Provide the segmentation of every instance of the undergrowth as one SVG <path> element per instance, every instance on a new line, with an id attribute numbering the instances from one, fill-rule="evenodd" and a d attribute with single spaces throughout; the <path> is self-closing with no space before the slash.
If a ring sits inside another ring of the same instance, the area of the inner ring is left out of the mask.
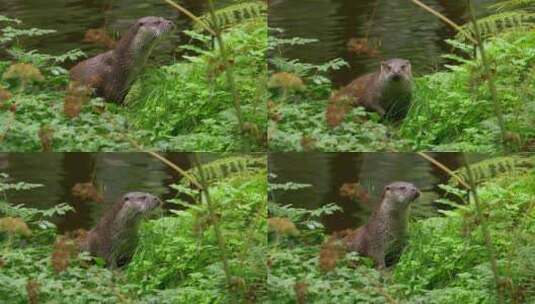
<path id="1" fill-rule="evenodd" d="M 210 217 L 206 202 L 197 201 L 199 191 L 182 184 L 171 185 L 182 194 L 169 202 L 179 206 L 172 213 L 158 219 L 144 221 L 139 229 L 140 237 L 136 251 L 131 263 L 121 269 L 112 271 L 95 264 L 87 253 L 77 251 L 71 235 L 59 236 L 54 226 L 49 220 L 73 210 L 67 205 L 61 204 L 50 210 L 37 210 L 21 205 L 14 206 L 1 198 L 0 203 L 0 298 L 3 303 L 238 303 L 256 303 L 266 297 L 266 268 L 265 253 L 267 244 L 266 203 L 266 169 L 265 165 L 253 168 L 242 168 L 225 177 L 211 182 L 210 191 L 217 217 Z M 227 285 L 220 257 L 222 253 L 212 228 L 217 223 L 221 230 L 232 277 L 231 286 Z M 37 186 L 24 183 L 10 183 L 0 180 L 0 191 L 28 191 Z M 183 201 L 184 195 L 190 195 L 192 200 Z"/>
<path id="2" fill-rule="evenodd" d="M 413 79 L 413 105 L 408 115 L 400 125 L 381 122 L 375 113 L 367 113 L 361 108 L 356 108 L 347 114 L 341 124 L 333 128 L 327 122 L 328 116 L 337 113 L 326 113 L 328 100 L 334 89 L 326 76 L 330 65 L 317 66 L 283 58 L 279 49 L 285 47 L 298 47 L 315 41 L 300 39 L 282 39 L 270 38 L 273 57 L 270 61 L 272 69 L 270 83 L 282 77 L 287 85 L 273 85 L 271 91 L 271 101 L 269 105 L 269 127 L 270 149 L 277 151 L 409 151 L 420 150 L 443 151 L 471 151 L 495 153 L 502 150 L 500 130 L 493 112 L 491 96 L 486 85 L 479 59 L 469 59 L 450 54 L 444 56 L 458 64 L 445 66 L 445 70 Z M 504 32 L 486 42 L 487 55 L 492 65 L 506 122 L 506 137 L 508 149 L 514 151 L 535 151 L 535 133 L 535 115 L 533 67 L 535 62 L 534 31 L 519 30 L 512 32 Z M 470 45 L 449 39 L 449 43 L 468 58 L 474 53 Z M 299 83 L 298 88 L 287 83 Z M 331 68 L 343 68 L 340 64 Z M 318 82 L 318 75 L 324 76 Z"/>
<path id="3" fill-rule="evenodd" d="M 311 219 L 319 220 L 326 211 L 337 212 L 327 205 L 317 210 L 303 210 L 270 202 L 270 230 L 269 253 L 268 288 L 270 296 L 269 303 L 427 303 L 437 304 L 462 303 L 497 303 L 497 291 L 481 227 L 473 201 L 467 200 L 466 192 L 449 187 L 443 187 L 450 194 L 440 200 L 456 208 L 430 218 L 414 220 L 409 224 L 409 241 L 398 263 L 382 274 L 374 270 L 370 259 L 351 254 L 345 254 L 332 249 L 320 258 L 320 250 L 327 236 L 321 224 L 310 225 Z M 517 172 L 500 175 L 484 182 L 478 190 L 496 254 L 500 281 L 499 285 L 506 303 L 531 303 L 535 301 L 534 231 L 535 227 L 535 172 Z M 465 204 L 457 203 L 464 200 Z"/>
<path id="4" fill-rule="evenodd" d="M 191 43 L 180 47 L 187 53 L 183 61 L 166 66 L 147 69 L 133 87 L 127 98 L 128 103 L 123 107 L 97 98 L 90 98 L 87 93 L 69 87 L 68 71 L 62 67 L 83 60 L 84 55 L 80 50 L 75 50 L 56 56 L 24 50 L 19 38 L 47 35 L 54 30 L 28 29 L 18 20 L 0 16 L 0 25 L 5 26 L 0 33 L 0 46 L 6 50 L 7 59 L 0 61 L 0 150 L 5 151 L 124 151 L 139 150 L 139 146 L 148 149 L 180 151 L 235 151 L 239 150 L 258 151 L 265 150 L 266 144 L 265 69 L 266 28 L 264 15 L 259 13 L 248 18 L 234 20 L 222 33 L 230 62 L 222 62 L 218 48 L 209 36 L 199 32 L 187 31 L 191 38 Z M 222 74 L 232 64 L 242 105 L 243 133 L 237 126 L 231 91 Z"/>
<path id="5" fill-rule="evenodd" d="M 159 146 L 167 149 L 171 148 L 182 151 L 238 151 L 244 143 L 252 151 L 264 151 L 266 144 L 265 132 L 266 128 L 265 81 L 266 70 L 265 59 L 267 32 L 264 17 L 236 25 L 230 29 L 224 38 L 231 57 L 244 116 L 247 142 L 241 142 L 237 119 L 232 106 L 232 92 L 226 89 L 227 85 L 223 76 L 223 65 L 217 51 L 208 51 L 204 48 L 187 45 L 182 47 L 199 55 L 187 57 L 187 61 L 148 72 L 130 97 L 131 112 L 129 116 L 134 125 L 142 129 L 154 129 L 153 140 L 159 142 Z M 186 32 L 195 40 L 205 45 L 209 45 L 213 42 L 210 37 L 194 32 Z"/>

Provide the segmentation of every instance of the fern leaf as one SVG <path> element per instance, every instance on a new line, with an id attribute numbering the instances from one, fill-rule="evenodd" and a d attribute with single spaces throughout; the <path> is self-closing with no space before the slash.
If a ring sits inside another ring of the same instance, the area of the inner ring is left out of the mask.
<path id="1" fill-rule="evenodd" d="M 246 172 L 253 172 L 266 167 L 266 158 L 263 156 L 233 156 L 216 160 L 206 164 L 203 164 L 202 167 L 205 179 L 210 184 L 235 175 L 242 174 Z M 198 167 L 195 167 L 187 171 L 191 174 L 198 180 L 200 179 L 200 172 Z M 187 180 L 183 179 L 181 184 L 188 184 Z"/>
<path id="2" fill-rule="evenodd" d="M 516 10 L 514 11 L 508 11 L 495 14 L 479 19 L 478 23 L 483 38 L 486 38 L 496 36 L 500 33 L 508 31 L 526 31 L 535 28 L 535 13 L 531 13 L 523 10 Z M 463 41 L 467 41 L 466 32 L 472 37 L 476 36 L 472 23 L 468 23 L 462 26 L 464 32 L 460 32 L 455 36 L 456 40 Z"/>
<path id="3" fill-rule="evenodd" d="M 218 27 L 221 29 L 227 28 L 245 21 L 258 18 L 264 15 L 267 10 L 267 5 L 265 1 L 251 1 L 247 2 L 243 2 L 230 5 L 216 11 L 215 12 L 215 22 L 208 13 L 200 16 L 201 20 L 208 24 L 211 28 Z M 194 31 L 200 32 L 204 30 L 204 29 L 196 23 L 193 28 Z"/>
<path id="4" fill-rule="evenodd" d="M 508 1 L 503 1 L 496 4 L 490 6 L 491 9 L 495 9 L 498 11 L 502 11 L 521 8 L 526 8 L 535 6 L 535 0 L 506 0 Z"/>
<path id="5" fill-rule="evenodd" d="M 504 157 L 500 157 L 484 160 L 471 165 L 471 169 L 473 173 L 476 184 L 480 184 L 485 181 L 499 176 L 521 174 L 528 172 L 534 168 L 535 168 L 535 158 L 531 156 L 531 158 L 519 156 L 508 156 Z M 468 174 L 466 168 L 463 167 L 455 171 L 456 175 L 460 177 L 464 181 L 468 181 Z M 447 184 L 458 187 L 460 186 L 458 181 L 451 177 Z"/>

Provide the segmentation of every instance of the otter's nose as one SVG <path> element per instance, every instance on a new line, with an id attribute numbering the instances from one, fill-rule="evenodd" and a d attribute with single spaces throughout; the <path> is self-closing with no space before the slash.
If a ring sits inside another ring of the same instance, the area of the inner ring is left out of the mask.
<path id="1" fill-rule="evenodd" d="M 174 29 L 176 27 L 174 23 L 173 22 L 169 20 L 163 19 L 162 21 L 165 25 L 167 27 L 170 29 Z"/>
<path id="2" fill-rule="evenodd" d="M 161 200 L 158 197 L 151 194 L 147 194 L 146 196 L 146 200 L 152 203 L 154 203 L 161 204 Z"/>
<path id="3" fill-rule="evenodd" d="M 402 80 L 401 79 L 401 75 L 400 74 L 396 74 L 392 76 L 392 79 L 396 81 Z"/>
<path id="4" fill-rule="evenodd" d="M 417 189 L 412 189 L 412 191 L 414 194 L 415 199 L 420 197 L 421 194 L 419 190 Z"/>

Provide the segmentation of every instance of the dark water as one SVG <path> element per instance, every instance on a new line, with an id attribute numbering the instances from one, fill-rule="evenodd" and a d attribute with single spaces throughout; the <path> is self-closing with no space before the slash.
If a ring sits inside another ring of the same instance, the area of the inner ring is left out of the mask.
<path id="1" fill-rule="evenodd" d="M 75 208 L 75 212 L 70 212 L 65 216 L 54 220 L 61 232 L 82 228 L 91 228 L 105 209 L 110 207 L 113 203 L 125 193 L 132 191 L 139 191 L 148 192 L 158 196 L 163 200 L 174 198 L 177 193 L 168 186 L 181 180 L 181 176 L 159 161 L 146 153 L 0 153 L 0 172 L 8 174 L 11 182 L 23 182 L 41 184 L 45 187 L 24 191 L 7 191 L 7 201 L 12 204 L 23 203 L 28 206 L 41 209 L 48 208 L 63 202 L 71 204 Z M 103 193 L 104 203 L 100 204 L 82 201 L 71 194 L 71 189 L 75 184 L 93 181 Z M 166 157 L 182 168 L 187 169 L 191 167 L 192 155 L 187 153 L 166 153 Z M 217 158 L 218 154 L 201 154 L 201 161 L 208 161 Z"/>
<path id="2" fill-rule="evenodd" d="M 395 181 L 404 181 L 413 183 L 421 190 L 422 196 L 412 207 L 412 216 L 426 217 L 437 212 L 437 206 L 432 202 L 442 193 L 437 185 L 447 182 L 448 176 L 442 171 L 415 153 L 272 153 L 269 157 L 269 171 L 278 177 L 270 182 L 281 183 L 290 182 L 309 184 L 313 187 L 294 191 L 277 191 L 271 194 L 272 199 L 281 205 L 291 204 L 295 206 L 310 209 L 315 209 L 327 203 L 337 203 L 344 210 L 333 215 L 321 219 L 329 231 L 337 231 L 358 226 L 365 222 L 371 211 L 379 201 L 384 186 Z M 359 182 L 369 193 L 369 201 L 354 200 L 341 196 L 339 190 L 343 184 Z M 430 155 L 451 169 L 457 169 L 463 165 L 462 155 L 458 153 L 436 153 Z M 470 155 L 469 162 L 482 159 L 482 155 Z"/>
<path id="3" fill-rule="evenodd" d="M 133 22 L 142 16 L 160 16 L 173 21 L 177 26 L 175 37 L 179 41 L 162 47 L 169 54 L 178 44 L 184 44 L 188 42 L 180 32 L 191 28 L 191 22 L 189 18 L 183 15 L 162 0 L 49 0 L 0 0 L 0 15 L 20 19 L 27 28 L 31 27 L 56 30 L 57 33 L 23 40 L 22 44 L 25 49 L 36 49 L 40 52 L 58 55 L 70 50 L 79 48 L 89 55 L 93 55 L 105 51 L 103 47 L 83 42 L 84 34 L 88 29 L 106 27 L 110 33 L 123 34 Z M 206 10 L 207 0 L 178 0 L 176 1 L 195 14 L 200 15 Z M 215 1 L 218 7 L 231 2 L 230 0 Z M 0 56 L 5 57 L 7 55 L 0 52 Z"/>
<path id="4" fill-rule="evenodd" d="M 346 45 L 349 39 L 366 37 L 380 41 L 378 49 L 383 58 L 403 58 L 411 60 L 415 74 L 420 74 L 437 69 L 441 62 L 440 55 L 452 51 L 443 40 L 450 37 L 456 32 L 435 17 L 417 6 L 409 0 L 274 0 L 270 2 L 269 17 L 269 26 L 286 30 L 282 37 L 299 37 L 320 39 L 318 43 L 283 50 L 283 56 L 312 63 L 323 63 L 335 58 L 344 58 L 352 67 L 333 73 L 332 78 L 337 85 L 346 84 L 359 75 L 372 71 L 378 66 L 379 59 L 364 55 L 359 55 L 349 52 Z M 456 0 L 426 0 L 422 2 L 437 10 L 458 24 L 464 24 L 468 19 L 466 1 Z M 495 0 L 480 0 L 475 2 L 479 14 L 485 14 L 487 5 L 498 2 Z"/>

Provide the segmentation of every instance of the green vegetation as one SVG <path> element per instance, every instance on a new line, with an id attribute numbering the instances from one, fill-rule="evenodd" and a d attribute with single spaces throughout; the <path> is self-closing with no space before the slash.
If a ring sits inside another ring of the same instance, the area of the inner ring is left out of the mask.
<path id="1" fill-rule="evenodd" d="M 265 12 L 265 4 L 256 1 L 241 2 L 215 12 L 220 28 L 216 32 L 221 39 L 217 43 L 200 29 L 185 32 L 191 37 L 191 43 L 179 47 L 186 54 L 183 61 L 160 67 L 148 68 L 134 85 L 127 98 L 127 104 L 121 107 L 98 98 L 89 98 L 88 93 L 69 86 L 68 71 L 60 66 L 82 60 L 83 53 L 77 50 L 58 56 L 53 56 L 25 50 L 20 46 L 20 38 L 30 38 L 49 34 L 52 30 L 24 29 L 20 21 L 0 16 L 0 25 L 5 26 L 0 33 L 0 45 L 6 48 L 11 60 L 0 61 L 0 150 L 5 151 L 129 151 L 141 148 L 178 151 L 263 151 L 266 146 L 266 123 L 265 54 L 267 46 L 267 33 Z M 201 16 L 202 20 L 208 20 L 210 16 Z M 228 81 L 228 75 L 232 76 L 232 83 Z"/>
<path id="2" fill-rule="evenodd" d="M 264 19 L 255 19 L 251 21 L 235 25 L 226 37 L 225 42 L 233 62 L 237 86 L 242 100 L 241 108 L 246 122 L 246 135 L 242 141 L 235 112 L 232 106 L 232 92 L 227 89 L 226 79 L 222 76 L 224 66 L 216 51 L 207 51 L 197 47 L 187 46 L 183 48 L 199 53 L 196 57 L 187 57 L 191 62 L 181 63 L 151 71 L 144 76 L 140 84 L 129 97 L 130 117 L 133 125 L 140 129 L 152 130 L 153 140 L 158 141 L 161 148 L 185 151 L 236 151 L 242 149 L 241 145 L 245 144 L 254 151 L 260 151 L 265 149 L 266 112 L 264 79 L 266 74 L 265 57 L 267 30 Z M 192 38 L 206 45 L 211 44 L 211 37 L 188 31 Z"/>
<path id="3" fill-rule="evenodd" d="M 345 117 L 342 123 L 332 129 L 327 122 L 329 117 L 340 113 L 326 113 L 327 103 L 334 88 L 326 78 L 326 71 L 340 68 L 343 64 L 316 66 L 282 58 L 279 48 L 315 42 L 302 39 L 270 39 L 270 48 L 274 55 L 270 62 L 273 68 L 271 80 L 279 78 L 293 79 L 293 83 L 300 82 L 300 88 L 273 86 L 269 108 L 269 127 L 270 149 L 278 151 L 408 151 L 421 150 L 444 151 L 471 151 L 495 153 L 502 151 L 535 151 L 535 82 L 533 77 L 535 57 L 535 36 L 532 23 L 520 22 L 515 16 L 511 22 L 503 22 L 506 13 L 502 13 L 500 18 L 487 18 L 481 21 L 485 40 L 486 66 L 482 61 L 480 54 L 474 59 L 475 46 L 463 36 L 447 41 L 460 55 L 450 54 L 443 56 L 457 64 L 445 66 L 445 70 L 414 79 L 413 105 L 406 119 L 399 126 L 381 122 L 376 114 L 367 113 L 361 108 L 352 109 Z M 487 65 L 490 66 L 491 75 L 497 91 L 497 103 L 504 115 L 498 115 L 492 92 L 487 85 Z M 502 132 L 498 117 L 503 117 L 505 132 Z M 492 20 L 502 26 L 489 26 Z"/>
<path id="4" fill-rule="evenodd" d="M 180 207 L 166 216 L 143 222 L 140 228 L 140 238 L 133 261 L 122 269 L 113 271 L 93 263 L 87 253 L 78 253 L 73 235 L 59 236 L 54 225 L 46 220 L 54 216 L 61 216 L 72 209 L 67 205 L 61 204 L 50 210 L 37 210 L 20 205 L 16 206 L 9 205 L 2 197 L 0 203 L 0 297 L 4 303 L 238 303 L 255 303 L 265 297 L 267 230 L 266 218 L 267 188 L 265 159 L 257 159 L 254 166 L 241 166 L 245 159 L 236 157 L 219 160 L 209 166 L 214 173 L 217 166 L 222 171 L 201 182 L 210 194 L 210 204 L 205 194 L 201 200 L 199 191 L 189 187 L 186 181 L 171 186 L 182 195 L 170 201 Z M 37 186 L 23 183 L 8 184 L 3 175 L 0 185 L 0 191 L 28 191 Z M 185 195 L 189 196 L 188 202 L 182 200 Z M 216 225 L 220 234 L 216 235 Z"/>
<path id="5" fill-rule="evenodd" d="M 426 219 L 411 220 L 409 227 L 409 242 L 398 263 L 384 273 L 380 273 L 371 268 L 371 260 L 352 253 L 346 254 L 338 248 L 323 246 L 321 258 L 320 251 L 327 237 L 322 225 L 317 221 L 323 214 L 336 212 L 337 208 L 329 204 L 317 210 L 304 210 L 286 206 L 282 207 L 275 202 L 269 202 L 270 212 L 269 227 L 271 231 L 269 246 L 268 290 L 270 297 L 269 303 L 424 303 L 428 304 L 465 303 L 501 303 L 523 303 L 533 303 L 535 299 L 535 237 L 535 172 L 508 170 L 482 181 L 478 189 L 478 196 L 481 207 L 479 217 L 473 194 L 468 200 L 466 191 L 446 185 L 441 186 L 449 194 L 438 201 L 455 208 Z M 288 190 L 299 188 L 291 184 L 271 185 L 272 190 L 284 188 Z M 485 241 L 483 221 L 488 229 L 491 241 L 490 246 Z M 498 282 L 496 282 L 491 265 L 492 260 L 496 260 Z M 498 158 L 496 164 L 506 161 Z M 488 168 L 488 161 L 483 166 Z"/>

